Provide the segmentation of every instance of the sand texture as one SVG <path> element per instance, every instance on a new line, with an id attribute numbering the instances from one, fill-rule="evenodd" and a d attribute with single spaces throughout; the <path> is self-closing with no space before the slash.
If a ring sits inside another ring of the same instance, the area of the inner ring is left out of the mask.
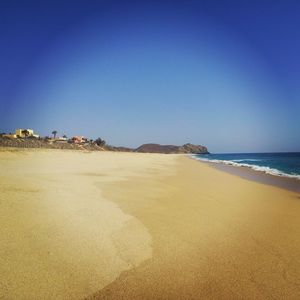
<path id="1" fill-rule="evenodd" d="M 14 151 L 0 150 L 0 299 L 229 299 L 300 299 L 300 197 L 297 193 L 243 179 L 180 155 L 140 154 L 132 153 L 86 152 L 62 150 Z"/>
<path id="2" fill-rule="evenodd" d="M 120 182 L 133 176 L 147 176 L 148 169 L 170 172 L 167 167 L 173 164 L 174 159 L 164 160 L 159 156 L 153 158 L 143 155 L 104 153 L 84 153 L 73 151 L 39 150 L 41 151 L 0 151 L 0 239 L 1 243 L 0 254 L 0 299 L 81 299 L 95 292 L 115 280 L 122 271 L 134 268 L 152 256 L 152 240 L 146 228 L 138 219 L 123 212 L 117 205 L 103 197 L 97 182 L 105 183 Z"/>

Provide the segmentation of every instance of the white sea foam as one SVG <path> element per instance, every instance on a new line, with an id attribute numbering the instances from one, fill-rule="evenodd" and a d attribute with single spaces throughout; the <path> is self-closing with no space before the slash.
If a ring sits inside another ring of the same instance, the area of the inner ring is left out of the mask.
<path id="1" fill-rule="evenodd" d="M 247 167 L 252 169 L 256 171 L 264 172 L 264 173 L 276 176 L 292 178 L 300 180 L 300 175 L 294 174 L 288 174 L 281 171 L 277 169 L 264 166 L 253 165 L 245 163 L 239 163 L 236 161 L 245 161 L 243 160 L 231 160 L 233 161 L 226 160 L 210 159 L 199 157 L 195 155 L 191 155 L 191 157 L 197 160 L 208 162 L 217 163 L 221 163 L 238 167 Z M 247 160 L 250 161 L 250 159 Z"/>
<path id="2" fill-rule="evenodd" d="M 230 161 L 236 162 L 251 161 L 253 162 L 257 161 L 261 161 L 261 159 L 234 159 Z"/>

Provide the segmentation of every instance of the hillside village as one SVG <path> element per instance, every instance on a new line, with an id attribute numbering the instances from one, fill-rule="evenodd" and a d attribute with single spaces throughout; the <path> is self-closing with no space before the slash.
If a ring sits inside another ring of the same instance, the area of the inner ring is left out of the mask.
<path id="1" fill-rule="evenodd" d="M 50 136 L 41 137 L 39 134 L 35 133 L 33 129 L 17 129 L 16 128 L 15 133 L 8 133 L 10 134 L 4 133 L 0 133 L 0 137 L 4 138 L 15 139 L 29 139 L 27 138 L 34 139 L 42 139 L 47 140 L 50 142 L 66 142 L 78 144 L 82 144 L 93 141 L 83 136 L 74 136 L 69 139 L 68 139 L 66 135 L 61 136 L 57 136 L 57 132 L 56 130 L 52 131 L 52 136 L 48 137 Z M 102 144 L 106 144 L 105 143 L 102 139 Z"/>
<path id="2" fill-rule="evenodd" d="M 43 137 L 38 134 L 32 129 L 19 129 L 21 128 L 15 130 L 15 133 L 0 133 L 0 146 L 14 147 L 33 148 L 47 148 L 70 149 L 106 150 L 112 146 L 105 145 L 107 144 L 103 139 L 99 138 L 93 140 L 83 136 L 73 136 L 69 138 L 65 135 L 59 136 L 56 130 L 52 131 L 51 136 L 45 136 Z"/>

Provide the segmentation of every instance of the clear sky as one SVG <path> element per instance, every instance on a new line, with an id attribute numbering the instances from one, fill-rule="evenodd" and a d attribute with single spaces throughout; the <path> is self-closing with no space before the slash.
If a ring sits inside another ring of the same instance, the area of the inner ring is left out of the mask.
<path id="1" fill-rule="evenodd" d="M 32 1 L 5 0 L 0 2 L 0 68 L 0 131 L 10 132 L 18 128 L 32 128 L 42 135 L 50 135 L 54 129 L 62 135 L 83 135 L 93 138 L 100 136 L 111 144 L 135 147 L 143 143 L 182 144 L 188 142 L 206 145 L 211 152 L 233 152 L 300 151 L 300 1 L 266 1 L 262 0 L 216 1 L 163 1 L 83 1 L 70 0 Z"/>

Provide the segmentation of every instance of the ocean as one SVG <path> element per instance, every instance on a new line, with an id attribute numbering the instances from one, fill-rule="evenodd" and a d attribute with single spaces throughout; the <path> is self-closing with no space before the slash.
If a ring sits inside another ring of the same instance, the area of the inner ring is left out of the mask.
<path id="1" fill-rule="evenodd" d="M 242 167 L 246 167 L 269 174 L 273 175 L 286 177 L 295 178 L 300 180 L 300 152 L 296 152 L 292 153 L 246 153 L 224 154 L 210 154 L 192 155 L 192 157 L 198 160 L 224 164 Z"/>

